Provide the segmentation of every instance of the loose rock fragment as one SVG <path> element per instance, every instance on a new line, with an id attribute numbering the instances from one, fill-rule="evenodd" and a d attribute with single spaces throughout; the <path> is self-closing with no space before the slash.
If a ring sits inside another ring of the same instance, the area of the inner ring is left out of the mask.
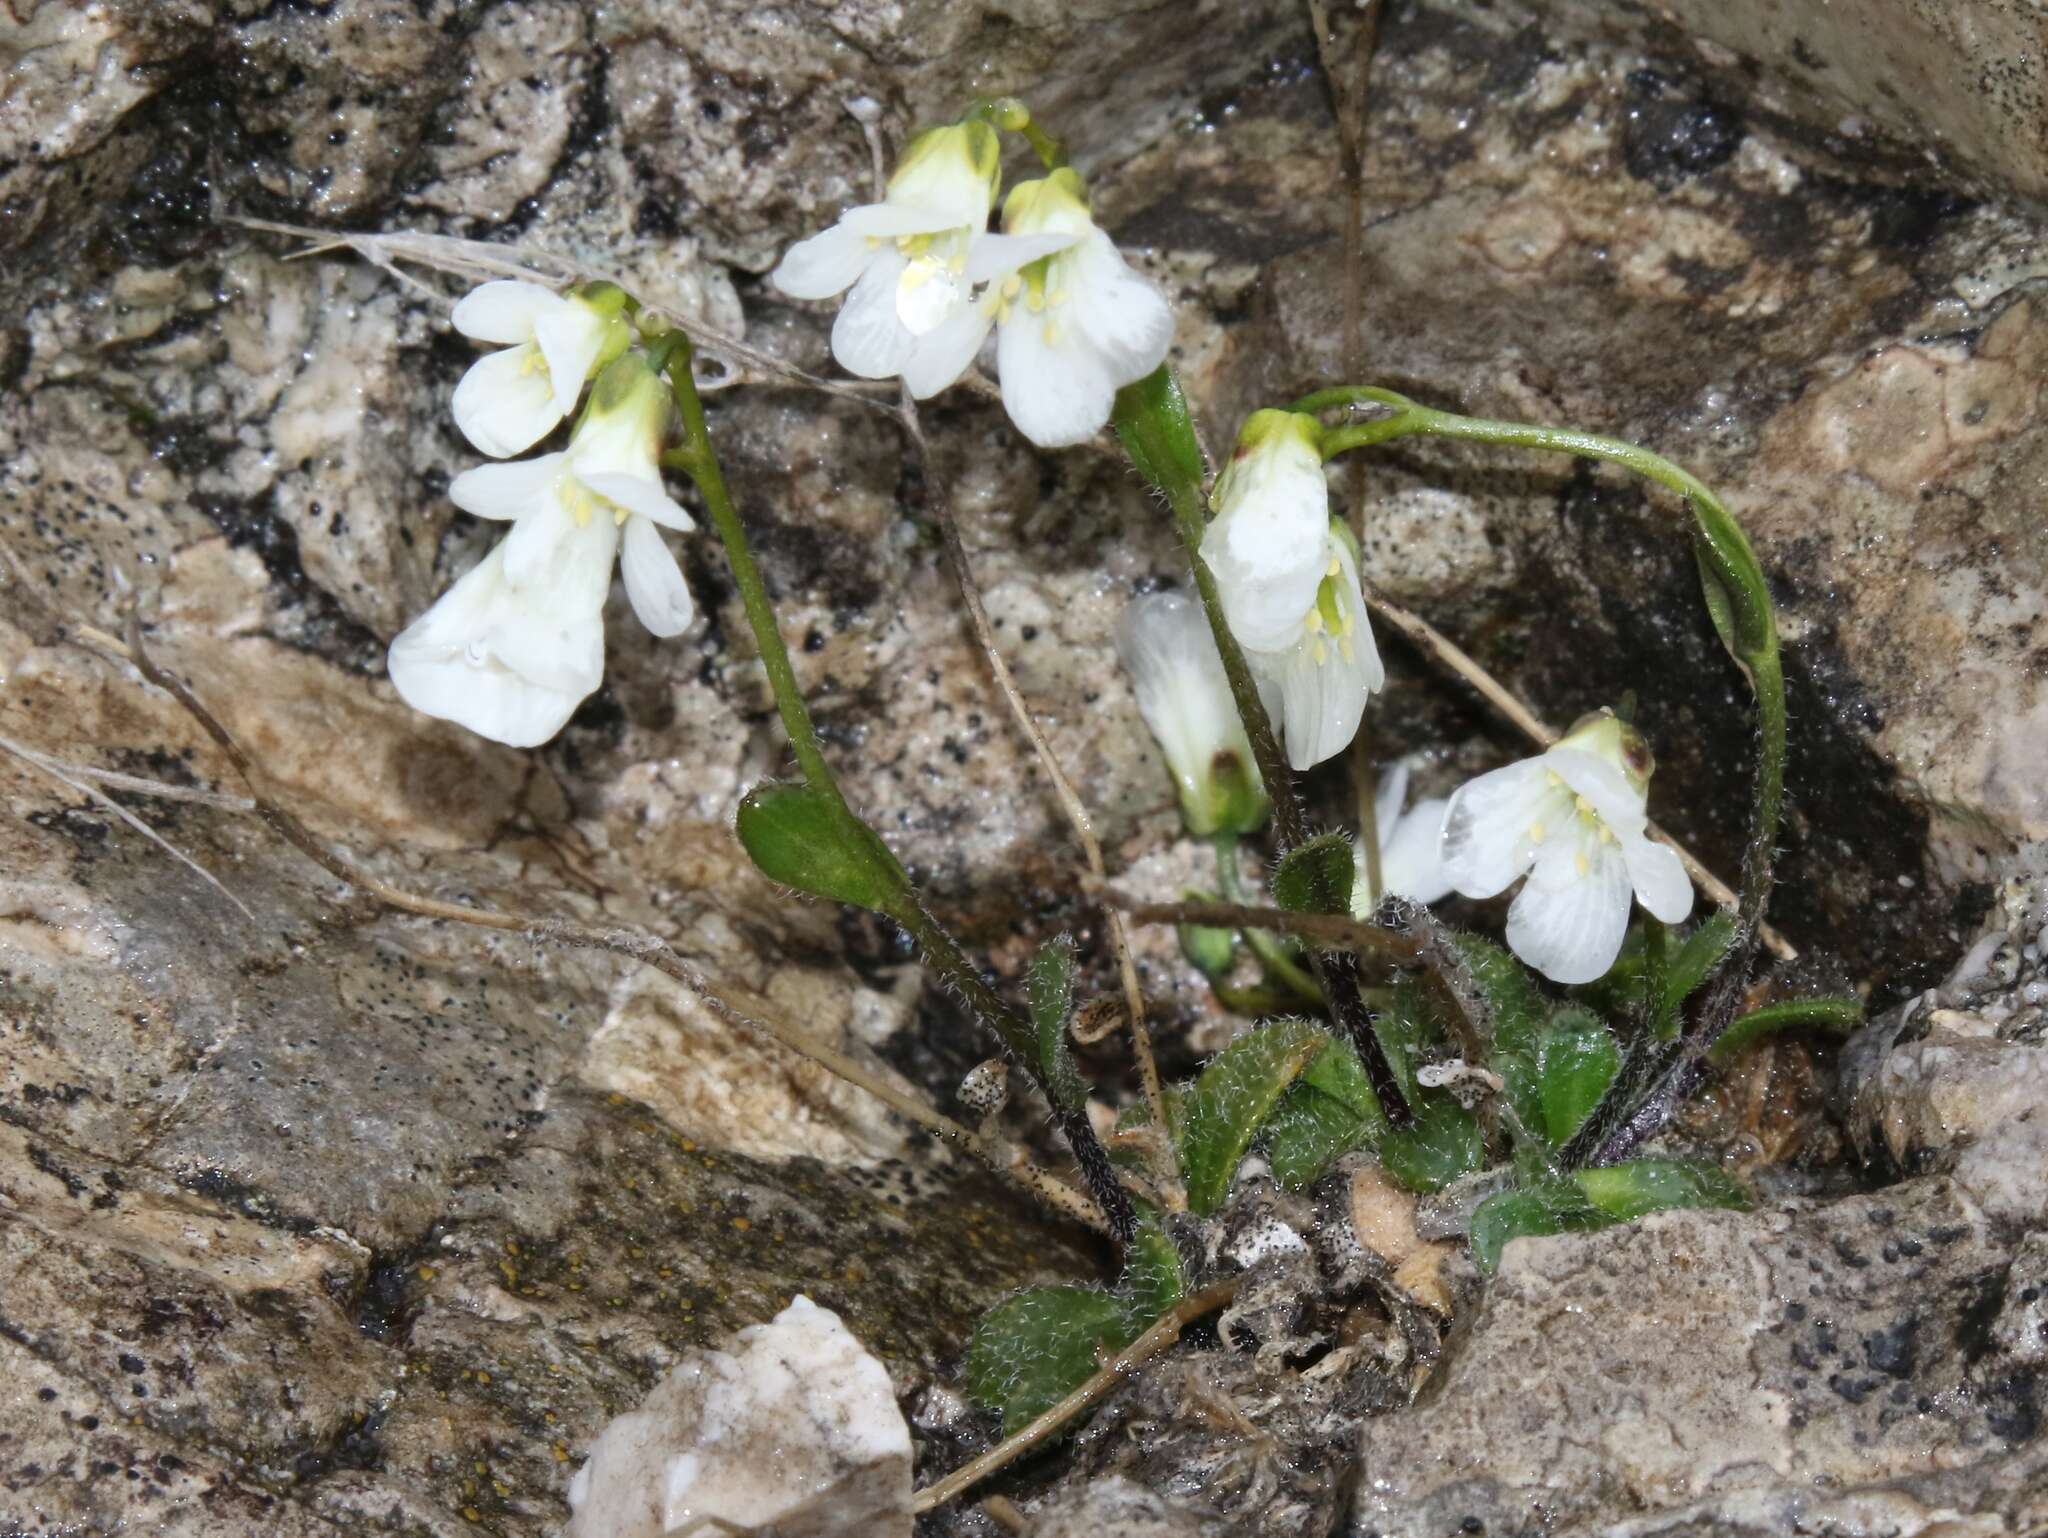
<path id="1" fill-rule="evenodd" d="M 848 1332 L 837 1316 L 801 1295 L 770 1323 L 740 1331 L 734 1352 L 699 1351 L 674 1368 L 639 1407 L 616 1418 L 603 1430 L 570 1488 L 570 1538 L 642 1538 L 746 1532 L 764 1538 L 875 1538 L 911 1532 L 911 1445 L 884 1366 Z"/>

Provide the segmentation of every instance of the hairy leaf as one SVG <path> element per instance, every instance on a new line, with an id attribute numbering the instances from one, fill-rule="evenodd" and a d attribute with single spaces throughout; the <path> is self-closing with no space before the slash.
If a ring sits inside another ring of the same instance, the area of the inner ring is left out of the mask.
<path id="1" fill-rule="evenodd" d="M 1575 1005 L 1564 1005 L 1554 1010 L 1541 1038 L 1538 1057 L 1539 1095 L 1543 1116 L 1539 1131 L 1554 1147 L 1566 1144 L 1598 1106 L 1620 1069 L 1620 1051 L 1608 1026 L 1588 1010 Z"/>
<path id="2" fill-rule="evenodd" d="M 1439 1190 L 1461 1176 L 1480 1168 L 1484 1161 L 1484 1137 L 1476 1118 L 1446 1093 L 1426 1091 L 1410 1100 L 1416 1116 L 1410 1128 L 1388 1132 L 1380 1141 L 1376 1153 L 1387 1170 L 1411 1190 L 1426 1192 Z"/>
<path id="3" fill-rule="evenodd" d="M 1185 1097 L 1181 1149 L 1189 1206 L 1197 1214 L 1209 1214 L 1221 1207 L 1234 1174 L 1252 1140 L 1271 1113 L 1280 1096 L 1330 1039 L 1323 1029 L 1300 1019 L 1282 1019 L 1257 1026 L 1235 1039 L 1209 1062 Z"/>
<path id="4" fill-rule="evenodd" d="M 1287 1089 L 1267 1122 L 1265 1151 L 1276 1180 L 1286 1189 L 1298 1191 L 1313 1183 L 1343 1154 L 1373 1143 L 1375 1135 L 1369 1124 L 1346 1105 L 1302 1081 Z"/>
<path id="5" fill-rule="evenodd" d="M 755 865 L 771 879 L 808 894 L 887 913 L 909 890 L 909 880 L 893 855 L 874 832 L 836 801 L 802 784 L 767 782 L 756 786 L 742 798 L 735 821 L 738 837 Z"/>
<path id="6" fill-rule="evenodd" d="M 1473 1214 L 1471 1230 L 1472 1254 L 1483 1272 L 1490 1275 L 1497 1269 L 1502 1250 L 1512 1238 L 1599 1229 L 1616 1221 L 1593 1204 L 1569 1182 L 1552 1180 L 1535 1182 L 1498 1193 L 1481 1204 Z"/>
<path id="7" fill-rule="evenodd" d="M 1709 1053 L 1716 1063 L 1729 1062 L 1748 1045 L 1781 1029 L 1803 1026 L 1817 1027 L 1839 1034 L 1846 1034 L 1862 1024 L 1864 1013 L 1862 1002 L 1852 997 L 1823 997 L 1785 1001 L 1767 1005 L 1734 1020 L 1713 1043 Z"/>
<path id="8" fill-rule="evenodd" d="M 1068 1022 L 1071 1014 L 1075 955 L 1073 944 L 1064 935 L 1041 946 L 1028 967 L 1026 983 L 1027 1002 L 1034 1027 L 1043 1082 L 1049 1096 L 1060 1109 L 1077 1112 L 1084 1106 L 1088 1089 L 1077 1071 L 1068 1042 Z"/>
<path id="9" fill-rule="evenodd" d="M 1325 833 L 1297 845 L 1283 856 L 1272 874 L 1271 885 L 1275 904 L 1291 911 L 1349 915 L 1356 870 L 1355 855 L 1351 841 L 1340 833 Z"/>
<path id="10" fill-rule="evenodd" d="M 1722 1208 L 1745 1209 L 1751 1205 L 1747 1192 L 1733 1177 L 1715 1165 L 1667 1158 L 1647 1158 L 1578 1171 L 1573 1178 L 1588 1200 L 1611 1218 L 1620 1222 L 1656 1211 L 1677 1208 Z"/>
<path id="11" fill-rule="evenodd" d="M 1544 1126 L 1538 1060 L 1540 1041 L 1547 1014 L 1547 1003 L 1528 972 L 1506 950 L 1472 934 L 1452 933 L 1451 946 L 1463 966 L 1466 980 L 1489 1017 L 1473 1022 L 1488 1041 L 1488 1067 L 1504 1079 L 1508 1100 L 1524 1127 L 1533 1130 Z"/>
<path id="12" fill-rule="evenodd" d="M 1152 374 L 1117 391 L 1112 418 L 1119 439 L 1133 463 L 1150 482 L 1164 490 L 1180 485 L 1200 486 L 1203 476 L 1203 461 L 1184 396 L 1169 366 L 1163 365 Z"/>
<path id="13" fill-rule="evenodd" d="M 1143 1331 L 1126 1300 L 1104 1291 L 1075 1285 L 1030 1289 L 999 1304 L 982 1319 L 968 1347 L 965 1363 L 966 1389 L 978 1405 L 1000 1413 L 1006 1433 L 1020 1429 L 1086 1381 L 1098 1369 L 1097 1348 L 1118 1351 Z"/>
<path id="14" fill-rule="evenodd" d="M 1117 1291 L 1127 1300 L 1133 1322 L 1141 1329 L 1181 1301 L 1186 1292 L 1186 1277 L 1182 1257 L 1156 1211 L 1143 1214 L 1136 1236 L 1125 1252 L 1123 1274 Z"/>

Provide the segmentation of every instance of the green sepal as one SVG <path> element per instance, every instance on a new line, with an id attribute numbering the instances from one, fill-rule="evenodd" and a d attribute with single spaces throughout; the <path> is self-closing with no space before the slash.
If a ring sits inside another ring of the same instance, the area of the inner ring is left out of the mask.
<path id="1" fill-rule="evenodd" d="M 1041 946 L 1026 970 L 1027 1005 L 1033 1023 L 1041 1080 L 1048 1096 L 1061 1111 L 1078 1112 L 1084 1107 L 1089 1088 L 1077 1070 L 1068 1042 L 1068 1024 L 1071 1017 L 1075 956 L 1073 944 L 1064 935 Z"/>
<path id="2" fill-rule="evenodd" d="M 1608 1025 L 1582 1006 L 1563 1005 L 1553 1011 L 1541 1039 L 1538 1057 L 1539 1098 L 1543 1120 L 1536 1130 L 1554 1146 L 1563 1146 L 1577 1133 L 1601 1102 L 1618 1073 L 1621 1061 L 1620 1050 Z"/>
<path id="3" fill-rule="evenodd" d="M 1203 461 L 1185 398 L 1169 366 L 1163 364 L 1150 375 L 1117 391 L 1111 420 L 1128 457 L 1149 482 L 1163 490 L 1189 486 L 1199 487 L 1203 477 Z"/>
<path id="4" fill-rule="evenodd" d="M 1659 1210 L 1713 1208 L 1744 1210 L 1753 1204 L 1747 1192 L 1730 1174 L 1714 1165 L 1676 1159 L 1652 1157 L 1577 1171 L 1573 1178 L 1588 1201 L 1614 1221 L 1627 1221 Z"/>
<path id="5" fill-rule="evenodd" d="M 1206 1216 L 1221 1207 L 1240 1161 L 1282 1094 L 1330 1039 L 1323 1029 L 1300 1019 L 1284 1019 L 1261 1024 L 1241 1035 L 1210 1060 L 1186 1095 L 1181 1132 L 1181 1159 L 1190 1211 Z"/>
<path id="6" fill-rule="evenodd" d="M 1001 1415 L 1005 1432 L 1016 1432 L 1086 1381 L 1098 1368 L 1098 1350 L 1118 1351 L 1143 1331 L 1128 1300 L 1108 1292 L 1076 1285 L 1030 1289 L 999 1304 L 982 1319 L 969 1344 L 965 1360 L 965 1386 L 976 1403 Z"/>
<path id="7" fill-rule="evenodd" d="M 1350 915 L 1352 886 L 1356 878 L 1356 855 L 1349 838 L 1334 831 L 1313 837 L 1287 851 L 1275 868 L 1270 881 L 1275 904 L 1290 911 Z"/>
<path id="8" fill-rule="evenodd" d="M 741 799 L 735 823 L 739 840 L 757 868 L 773 880 L 804 893 L 886 913 L 909 891 L 909 880 L 893 854 L 873 831 L 835 800 L 802 784 L 767 782 L 756 786 Z"/>

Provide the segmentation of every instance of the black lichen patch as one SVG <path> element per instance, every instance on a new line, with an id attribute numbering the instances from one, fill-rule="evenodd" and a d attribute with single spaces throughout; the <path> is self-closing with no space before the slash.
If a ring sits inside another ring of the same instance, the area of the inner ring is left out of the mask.
<path id="1" fill-rule="evenodd" d="M 1650 70 L 1639 70 L 1628 76 L 1628 92 L 1622 137 L 1625 157 L 1631 175 L 1667 190 L 1719 167 L 1733 157 L 1745 134 L 1742 120 L 1733 108 L 1683 88 L 1669 77 Z"/>

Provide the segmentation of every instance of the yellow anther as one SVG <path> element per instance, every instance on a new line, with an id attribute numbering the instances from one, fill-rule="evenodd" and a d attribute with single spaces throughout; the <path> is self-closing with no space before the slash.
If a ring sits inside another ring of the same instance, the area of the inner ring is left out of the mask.
<path id="1" fill-rule="evenodd" d="M 1006 301 L 1013 301 L 1023 290 L 1023 281 L 1013 273 L 1003 281 L 1000 291 L 1002 299 Z"/>
<path id="2" fill-rule="evenodd" d="M 1308 612 L 1305 622 L 1306 627 L 1311 634 L 1320 634 L 1324 628 L 1324 620 L 1320 609 L 1312 607 Z"/>
<path id="3" fill-rule="evenodd" d="M 1312 655 L 1314 663 L 1318 666 L 1324 665 L 1328 659 L 1328 644 L 1319 636 L 1314 643 Z"/>
<path id="4" fill-rule="evenodd" d="M 1590 874 L 1591 866 L 1587 855 L 1582 851 L 1575 855 L 1575 868 L 1578 875 L 1584 877 Z"/>
<path id="5" fill-rule="evenodd" d="M 1043 326 L 1043 338 L 1046 345 L 1050 347 L 1058 344 L 1063 333 L 1057 321 L 1048 319 Z"/>
<path id="6" fill-rule="evenodd" d="M 529 344 L 520 369 L 522 376 L 538 372 L 544 375 L 548 374 L 548 367 L 544 353 L 537 344 Z"/>
<path id="7" fill-rule="evenodd" d="M 1539 819 L 1530 824 L 1528 830 L 1529 836 L 1533 842 L 1540 845 L 1547 837 L 1547 829 L 1543 821 Z"/>
<path id="8" fill-rule="evenodd" d="M 1340 655 L 1347 664 L 1354 664 L 1356 660 L 1355 648 L 1347 629 L 1346 633 L 1340 636 L 1339 641 Z"/>

